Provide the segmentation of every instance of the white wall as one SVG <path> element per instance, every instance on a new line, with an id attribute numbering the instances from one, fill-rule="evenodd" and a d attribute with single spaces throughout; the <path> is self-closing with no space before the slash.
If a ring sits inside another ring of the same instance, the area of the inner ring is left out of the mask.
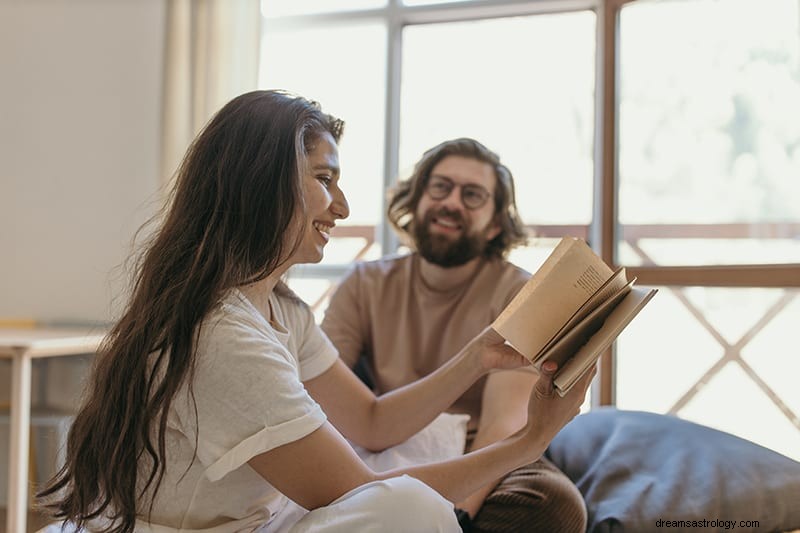
<path id="1" fill-rule="evenodd" d="M 0 318 L 30 318 L 48 321 L 108 321 L 111 317 L 111 299 L 124 283 L 123 271 L 119 268 L 129 253 L 132 234 L 158 205 L 160 180 L 158 175 L 159 133 L 165 14 L 164 0 L 0 0 Z"/>
<path id="2" fill-rule="evenodd" d="M 133 233 L 154 211 L 160 199 L 158 170 L 165 13 L 164 0 L 0 0 L 0 318 L 30 318 L 46 321 L 110 321 L 112 297 L 125 287 L 124 271 L 117 267 L 127 258 Z M 33 395 L 35 400 L 45 389 L 50 404 L 70 407 L 79 398 L 89 359 L 71 358 L 34 366 Z M 0 415 L 0 506 L 5 505 L 9 418 Z M 0 360 L 0 406 L 9 402 L 9 362 Z M 53 447 L 38 447 L 37 460 L 54 463 Z M 43 466 L 39 468 L 39 482 L 52 473 Z M 34 435 L 38 444 L 48 435 L 39 430 Z"/>

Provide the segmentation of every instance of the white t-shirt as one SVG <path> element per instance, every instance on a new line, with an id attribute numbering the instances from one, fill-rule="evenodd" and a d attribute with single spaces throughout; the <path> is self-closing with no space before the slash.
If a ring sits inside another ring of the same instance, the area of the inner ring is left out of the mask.
<path id="1" fill-rule="evenodd" d="M 308 395 L 302 383 L 325 372 L 338 358 L 336 350 L 318 327 L 309 308 L 284 297 L 269 296 L 274 318 L 282 327 L 270 325 L 238 289 L 227 294 L 221 305 L 204 320 L 197 349 L 196 369 L 193 382 L 196 415 L 188 387 L 184 386 L 175 397 L 170 412 L 166 437 L 167 469 L 153 505 L 150 525 L 146 524 L 149 495 L 142 502 L 137 530 L 154 532 L 195 531 L 222 533 L 253 530 L 263 526 L 286 505 L 287 499 L 246 464 L 252 457 L 310 434 L 324 423 L 326 418 L 319 405 Z"/>

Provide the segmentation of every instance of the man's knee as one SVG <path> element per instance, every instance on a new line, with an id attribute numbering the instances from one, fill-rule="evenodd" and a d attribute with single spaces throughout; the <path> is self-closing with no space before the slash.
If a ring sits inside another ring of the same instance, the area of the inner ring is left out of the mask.
<path id="1" fill-rule="evenodd" d="M 473 530 L 477 532 L 551 531 L 568 532 L 582 532 L 586 530 L 587 518 L 585 503 L 579 491 L 567 477 L 551 465 L 536 464 L 527 466 L 509 474 L 487 498 L 473 522 Z"/>

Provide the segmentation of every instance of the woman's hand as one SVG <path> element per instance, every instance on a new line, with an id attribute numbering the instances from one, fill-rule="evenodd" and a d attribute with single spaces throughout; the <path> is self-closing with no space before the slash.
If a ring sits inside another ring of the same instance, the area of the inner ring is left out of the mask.
<path id="1" fill-rule="evenodd" d="M 559 431 L 580 412 L 580 407 L 583 403 L 589 386 L 597 371 L 596 364 L 592 369 L 579 379 L 565 396 L 561 397 L 556 393 L 553 383 L 554 375 L 557 369 L 556 363 L 549 361 L 542 365 L 539 377 L 530 397 L 528 412 L 528 421 L 524 432 L 538 444 L 546 447 Z"/>
<path id="2" fill-rule="evenodd" d="M 488 325 L 484 330 L 467 344 L 464 349 L 478 361 L 480 366 L 485 372 L 494 369 L 514 369 L 530 365 L 529 361 L 510 345 L 506 343 L 505 339 Z M 532 372 L 536 370 L 531 367 Z"/>

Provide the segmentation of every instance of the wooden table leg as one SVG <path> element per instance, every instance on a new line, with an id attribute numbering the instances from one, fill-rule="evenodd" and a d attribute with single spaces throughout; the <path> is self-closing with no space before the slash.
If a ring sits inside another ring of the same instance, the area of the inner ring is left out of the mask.
<path id="1" fill-rule="evenodd" d="M 31 385 L 31 358 L 24 353 L 19 353 L 12 361 L 11 407 L 10 416 L 10 438 L 7 523 L 5 531 L 10 532 L 26 533 L 28 485 Z"/>

